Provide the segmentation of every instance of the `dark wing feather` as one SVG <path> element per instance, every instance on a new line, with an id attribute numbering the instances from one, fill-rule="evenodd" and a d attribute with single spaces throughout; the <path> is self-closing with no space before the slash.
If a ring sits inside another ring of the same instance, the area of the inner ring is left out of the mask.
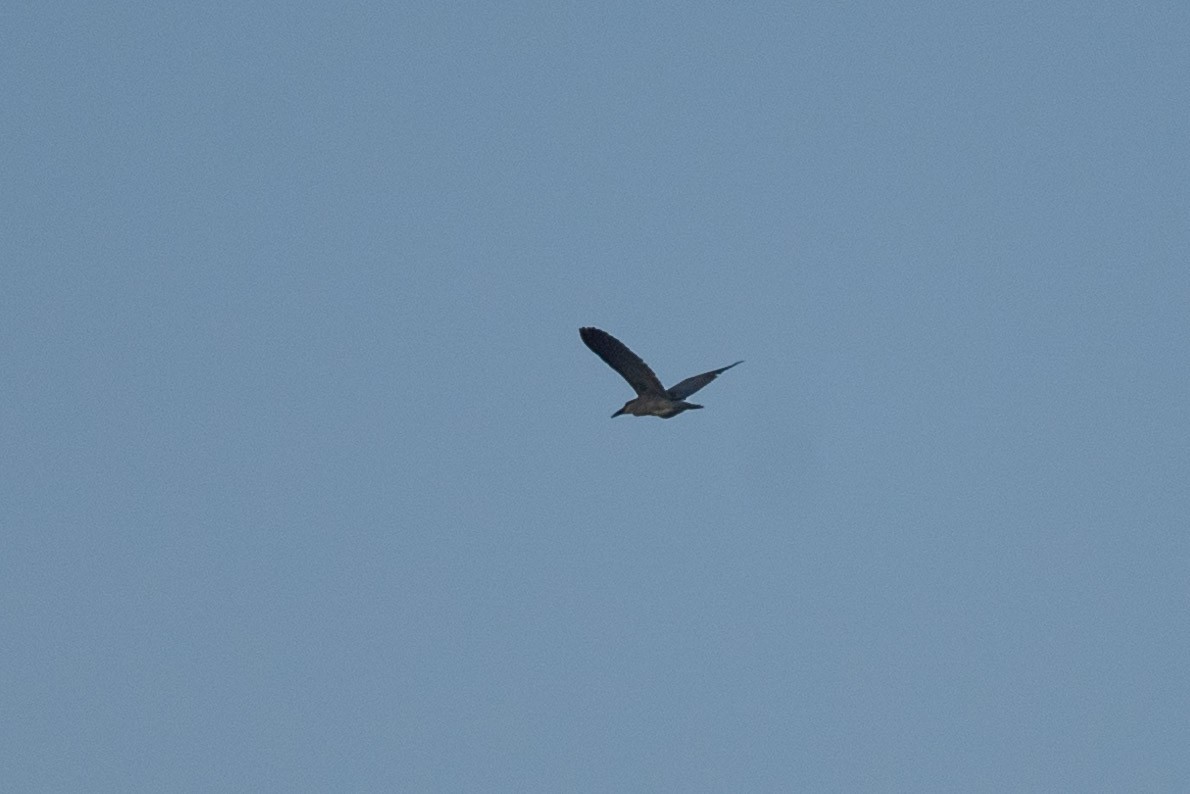
<path id="1" fill-rule="evenodd" d="M 671 399 L 680 400 L 692 395 L 715 379 L 718 375 L 743 362 L 737 361 L 731 365 L 687 378 L 669 389 L 667 394 Z"/>
<path id="2" fill-rule="evenodd" d="M 639 395 L 650 394 L 663 394 L 665 390 L 657 377 L 647 364 L 626 346 L 608 333 L 593 327 L 580 328 L 580 335 L 585 344 L 606 363 L 623 377 Z"/>

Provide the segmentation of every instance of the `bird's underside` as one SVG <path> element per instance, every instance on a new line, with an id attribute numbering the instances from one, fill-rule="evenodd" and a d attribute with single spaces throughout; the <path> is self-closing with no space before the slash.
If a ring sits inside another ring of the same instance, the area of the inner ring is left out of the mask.
<path id="1" fill-rule="evenodd" d="M 625 414 L 670 418 L 686 410 L 704 407 L 684 400 L 715 379 L 718 375 L 742 362 L 738 361 L 728 366 L 690 377 L 666 390 L 648 365 L 624 344 L 606 332 L 594 327 L 582 327 L 579 332 L 583 342 L 606 363 L 626 380 L 638 395 L 635 399 L 628 401 L 613 417 Z"/>

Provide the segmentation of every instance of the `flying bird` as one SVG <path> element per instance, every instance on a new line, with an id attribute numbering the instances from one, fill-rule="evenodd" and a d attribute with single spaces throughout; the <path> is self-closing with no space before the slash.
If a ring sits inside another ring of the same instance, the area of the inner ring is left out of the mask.
<path id="1" fill-rule="evenodd" d="M 670 418 L 690 409 L 702 409 L 702 405 L 686 402 L 685 399 L 704 387 L 725 371 L 744 362 L 738 361 L 728 366 L 687 378 L 669 389 L 665 389 L 650 367 L 624 344 L 603 330 L 592 327 L 582 327 L 579 332 L 584 343 L 607 364 L 625 379 L 638 395 L 613 414 L 612 418 L 625 414 Z"/>

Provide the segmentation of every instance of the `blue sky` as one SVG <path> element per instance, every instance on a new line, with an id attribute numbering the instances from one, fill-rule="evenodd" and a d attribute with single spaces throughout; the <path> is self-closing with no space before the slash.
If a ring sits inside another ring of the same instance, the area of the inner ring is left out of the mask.
<path id="1" fill-rule="evenodd" d="M 22 4 L 4 11 L 0 40 L 2 167 L 0 483 L 0 777 L 12 791 L 577 790 L 761 791 L 1187 790 L 1190 780 L 1190 60 L 1190 8 L 1183 3 L 642 4 L 298 4 Z M 605 327 L 639 352 L 666 382 L 746 359 L 697 396 L 706 409 L 668 420 L 608 417 L 632 392 L 578 340 L 580 325 Z"/>

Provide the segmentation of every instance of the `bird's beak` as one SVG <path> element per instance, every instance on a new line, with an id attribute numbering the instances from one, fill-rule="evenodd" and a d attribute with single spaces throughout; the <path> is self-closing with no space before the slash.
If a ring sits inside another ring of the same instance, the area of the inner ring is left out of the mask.
<path id="1" fill-rule="evenodd" d="M 625 413 L 625 409 L 621 408 L 611 415 L 611 418 L 615 418 Z"/>

